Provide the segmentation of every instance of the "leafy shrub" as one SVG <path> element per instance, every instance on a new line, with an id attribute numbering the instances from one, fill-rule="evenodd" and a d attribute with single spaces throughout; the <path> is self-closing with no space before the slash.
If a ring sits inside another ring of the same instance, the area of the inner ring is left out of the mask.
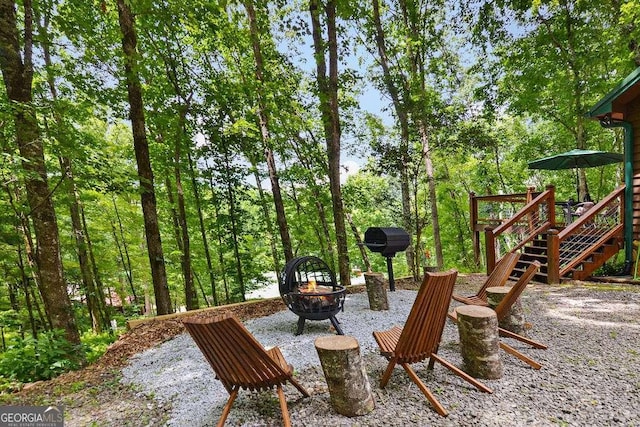
<path id="1" fill-rule="evenodd" d="M 5 378 L 2 376 L 0 376 L 0 396 L 5 393 L 13 393 L 14 391 L 19 390 L 20 386 L 19 382 Z M 6 402 L 2 402 L 3 404 Z"/>
<path id="2" fill-rule="evenodd" d="M 22 382 L 30 382 L 52 378 L 66 371 L 77 368 L 77 364 L 68 356 L 75 353 L 75 349 L 64 337 L 64 332 L 60 330 L 40 332 L 37 340 L 30 336 L 20 339 L 14 344 L 8 347 L 7 351 L 0 355 L 0 373 L 3 377 Z"/>
<path id="3" fill-rule="evenodd" d="M 616 261 L 615 259 L 607 262 L 599 268 L 594 272 L 594 276 L 616 276 L 621 275 L 624 270 L 625 266 L 624 261 Z"/>
<path id="4" fill-rule="evenodd" d="M 81 340 L 85 349 L 86 358 L 88 363 L 93 363 L 106 352 L 108 346 L 118 338 L 117 334 L 110 332 L 104 332 L 100 334 L 96 334 L 92 332 L 87 332 L 82 335 Z"/>

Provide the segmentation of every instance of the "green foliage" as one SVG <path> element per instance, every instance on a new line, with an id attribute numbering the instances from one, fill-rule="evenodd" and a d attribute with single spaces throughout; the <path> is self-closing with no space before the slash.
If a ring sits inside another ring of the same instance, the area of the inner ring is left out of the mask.
<path id="1" fill-rule="evenodd" d="M 92 332 L 87 332 L 82 335 L 81 340 L 85 349 L 86 358 L 88 363 L 92 363 L 99 359 L 106 351 L 109 345 L 117 340 L 118 335 L 110 331 L 108 332 L 104 332 L 100 334 L 96 334 Z"/>
<path id="2" fill-rule="evenodd" d="M 6 352 L 0 354 L 0 373 L 3 377 L 25 383 L 52 378 L 66 371 L 74 369 L 79 366 L 68 357 L 78 351 L 64 337 L 64 331 L 57 330 L 53 331 L 41 332 L 36 340 L 31 335 L 19 340 L 8 348 Z"/>
<path id="3" fill-rule="evenodd" d="M 599 268 L 594 272 L 594 276 L 614 276 L 621 275 L 624 270 L 625 266 L 624 259 L 618 259 L 615 256 L 613 259 L 607 262 Z"/>

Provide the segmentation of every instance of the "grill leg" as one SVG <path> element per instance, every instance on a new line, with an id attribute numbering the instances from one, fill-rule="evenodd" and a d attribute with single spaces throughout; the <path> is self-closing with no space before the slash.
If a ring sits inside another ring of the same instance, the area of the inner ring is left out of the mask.
<path id="1" fill-rule="evenodd" d="M 395 286 L 393 270 L 392 257 L 388 257 L 386 258 L 387 262 L 387 265 L 389 280 L 390 291 L 395 291 Z"/>
<path id="2" fill-rule="evenodd" d="M 306 319 L 302 316 L 299 316 L 299 318 L 297 324 L 297 332 L 295 333 L 296 337 L 297 335 L 301 335 L 303 332 L 304 327 Z"/>
<path id="3" fill-rule="evenodd" d="M 335 328 L 338 335 L 344 335 L 343 331 L 342 330 L 339 325 L 339 321 L 337 320 L 335 316 L 331 316 L 330 319 L 331 322 L 334 327 Z"/>

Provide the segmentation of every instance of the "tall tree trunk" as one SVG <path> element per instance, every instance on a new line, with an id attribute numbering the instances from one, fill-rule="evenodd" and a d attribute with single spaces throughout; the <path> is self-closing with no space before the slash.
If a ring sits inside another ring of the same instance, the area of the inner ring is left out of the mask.
<path id="1" fill-rule="evenodd" d="M 412 104 L 411 113 L 413 122 L 417 124 L 418 134 L 420 138 L 427 179 L 434 244 L 436 255 L 436 264 L 439 269 L 444 269 L 444 261 L 441 240 L 435 177 L 430 144 L 430 129 L 424 112 L 421 106 L 426 104 L 429 97 L 426 87 L 425 64 L 425 49 L 418 43 L 408 43 L 408 54 L 410 58 L 411 86 L 415 87 L 417 96 L 413 95 L 423 102 Z M 408 2 L 403 4 L 403 13 L 407 22 L 410 39 L 417 42 L 423 38 L 421 31 L 423 26 L 422 15 L 414 3 Z"/>
<path id="2" fill-rule="evenodd" d="M 248 15 L 250 27 L 250 37 L 254 54 L 255 68 L 255 75 L 259 88 L 257 92 L 258 104 L 258 115 L 265 158 L 268 170 L 273 195 L 277 221 L 285 257 L 286 263 L 293 258 L 292 246 L 279 182 L 279 178 L 274 158 L 269 128 L 269 118 L 266 104 L 264 100 L 267 94 L 262 93 L 264 86 L 264 67 L 259 37 L 260 33 L 252 1 L 243 1 L 244 5 Z"/>
<path id="3" fill-rule="evenodd" d="M 259 172 L 256 164 L 252 162 L 252 168 L 253 170 L 259 197 L 261 207 L 267 232 L 267 237 L 271 251 L 274 269 L 276 276 L 282 271 L 280 265 L 278 258 L 278 255 L 272 222 L 269 214 L 268 203 L 266 199 L 265 192 L 262 186 Z"/>
<path id="4" fill-rule="evenodd" d="M 38 332 L 33 312 L 33 307 L 31 302 L 31 298 L 29 290 L 29 278 L 26 273 L 24 264 L 22 247 L 18 243 L 18 264 L 21 275 L 21 283 L 22 287 L 25 297 L 25 304 L 27 308 L 32 335 L 35 340 L 38 336 Z M 41 322 L 46 320 L 41 318 Z M 14 309 L 17 311 L 17 308 Z"/>
<path id="5" fill-rule="evenodd" d="M 187 253 L 188 249 L 185 249 L 185 241 L 183 222 L 180 212 L 180 208 L 176 209 L 177 204 L 173 194 L 173 185 L 168 174 L 165 178 L 165 184 L 167 191 L 168 200 L 171 207 L 171 213 L 174 233 L 177 247 L 181 254 L 181 268 L 183 275 L 183 283 L 185 299 L 187 310 L 192 310 L 196 308 L 192 307 L 193 301 L 193 294 L 195 291 L 193 276 L 191 269 L 190 258 L 190 254 L 187 258 Z M 195 303 L 197 304 L 197 294 Z"/>
<path id="6" fill-rule="evenodd" d="M 21 198 L 20 190 L 17 186 L 13 191 L 6 182 L 3 186 L 7 194 L 7 200 L 19 222 L 16 226 L 17 232 L 24 238 L 24 253 L 28 264 L 31 277 L 25 276 L 21 282 L 27 287 L 29 278 L 34 281 L 36 287 L 40 289 L 40 281 L 38 268 L 35 257 L 35 251 L 29 219 L 22 210 L 18 209 L 13 199 L 20 200 Z M 38 305 L 38 311 L 44 328 L 48 330 L 52 328 L 51 320 L 45 312 L 44 316 Z M 22 256 L 23 252 L 18 245 L 19 265 L 20 270 L 26 275 L 27 273 Z"/>
<path id="7" fill-rule="evenodd" d="M 133 278 L 133 271 L 127 243 L 124 232 L 124 229 L 121 217 L 116 203 L 115 196 L 112 196 L 112 201 L 116 218 L 118 222 L 118 230 L 117 232 L 115 226 L 112 220 L 112 229 L 114 240 L 119 252 L 123 268 L 127 277 L 127 280 L 130 287 L 134 303 L 139 303 L 138 298 L 135 290 Z M 122 244 L 121 246 L 118 239 L 118 231 L 119 231 L 120 240 Z"/>
<path id="8" fill-rule="evenodd" d="M 158 220 L 153 173 L 150 160 L 148 143 L 146 134 L 141 84 L 137 70 L 137 39 L 135 29 L 134 17 L 128 4 L 123 0 L 117 0 L 120 27 L 122 34 L 122 41 L 125 58 L 125 70 L 130 108 L 130 117 L 132 125 L 133 138 L 141 190 L 141 201 L 143 212 L 148 253 L 156 303 L 157 315 L 168 314 L 173 312 L 168 286 L 163 252 Z"/>
<path id="9" fill-rule="evenodd" d="M 185 300 L 186 301 L 187 290 L 184 260 L 185 262 L 182 238 L 182 234 L 180 228 L 180 221 L 178 216 L 172 183 L 168 173 L 165 177 L 165 184 L 167 195 L 167 197 L 170 207 L 172 222 L 172 226 L 177 248 L 180 253 L 181 263 L 181 268 L 183 275 L 183 285 Z"/>
<path id="10" fill-rule="evenodd" d="M 21 271 L 21 281 L 25 295 L 25 299 L 30 301 L 32 306 L 36 309 L 40 323 L 46 330 L 50 330 L 53 326 L 48 313 L 42 311 L 38 298 L 33 289 L 35 287 L 30 285 L 29 280 L 32 280 L 36 288 L 40 289 L 40 280 L 39 273 L 34 254 L 34 247 L 30 225 L 28 218 L 24 215 L 22 211 L 17 211 L 13 203 L 11 194 L 9 193 L 9 201 L 20 221 L 20 228 L 24 241 L 24 251 L 31 275 L 30 278 L 26 273 L 23 256 L 19 245 L 19 267 Z M 33 337 L 37 339 L 37 325 L 32 323 Z"/>
<path id="11" fill-rule="evenodd" d="M 176 184 L 176 188 L 178 207 L 178 222 L 181 235 L 182 251 L 181 262 L 185 283 L 185 297 L 187 310 L 199 309 L 198 297 L 194 282 L 191 259 L 191 250 L 190 239 L 188 229 L 184 192 L 182 182 L 182 173 L 181 169 L 182 157 L 182 142 L 186 140 L 186 117 L 190 104 L 190 96 L 184 105 L 180 106 L 178 125 L 178 134 L 175 140 L 174 161 L 174 173 Z"/>
<path id="12" fill-rule="evenodd" d="M 443 255 L 439 221 L 435 177 L 431 154 L 428 132 L 424 123 L 419 122 L 419 129 L 422 141 L 422 147 L 428 186 L 429 198 L 431 209 L 431 217 L 435 250 L 436 254 L 436 261 L 438 269 L 441 270 L 444 268 L 444 259 Z"/>
<path id="13" fill-rule="evenodd" d="M 119 253 L 121 263 L 127 277 L 127 283 L 129 284 L 133 298 L 134 303 L 137 303 L 138 299 L 135 290 L 132 277 L 132 273 L 130 269 L 127 265 L 128 260 L 123 253 L 123 248 L 120 244 L 115 226 L 115 225 L 112 221 L 112 232 L 114 239 L 114 243 L 115 243 Z M 126 250 L 126 244 L 123 240 L 123 245 Z"/>
<path id="14" fill-rule="evenodd" d="M 87 254 L 84 231 L 80 216 L 80 203 L 79 196 L 73 173 L 71 159 L 67 156 L 59 156 L 59 161 L 62 172 L 68 183 L 69 201 L 69 207 L 72 223 L 72 232 L 75 239 L 78 260 L 80 268 L 83 289 L 86 296 L 88 310 L 92 323 L 92 329 L 99 334 L 103 329 L 107 329 L 109 325 L 104 323 L 105 317 L 103 313 L 104 309 L 104 301 L 100 301 L 97 294 L 93 277 Z M 56 103 L 59 99 L 54 75 L 52 74 L 53 66 L 51 58 L 51 43 L 49 43 L 49 14 L 46 12 L 42 23 L 38 18 L 38 31 L 45 40 L 41 44 L 46 70 L 47 82 L 52 100 Z M 66 135 L 62 118 L 57 108 L 54 112 L 54 117 L 58 130 L 57 135 Z"/>
<path id="15" fill-rule="evenodd" d="M 293 142 L 298 141 L 292 145 L 296 153 L 297 159 L 303 167 L 309 173 L 305 175 L 306 181 L 306 186 L 310 189 L 320 224 L 322 228 L 322 234 L 318 229 L 317 233 L 319 246 L 321 248 L 323 258 L 334 272 L 336 264 L 334 246 L 332 240 L 330 229 L 321 195 L 321 188 L 316 182 L 316 178 L 312 173 L 314 160 L 306 157 L 301 147 L 305 145 L 305 141 L 298 135 L 293 135 Z M 326 164 L 322 162 L 322 168 L 328 175 L 328 168 Z M 293 190 L 295 193 L 295 186 L 292 185 Z M 299 208 L 299 202 L 296 202 Z M 298 212 L 300 215 L 300 208 Z"/>
<path id="16" fill-rule="evenodd" d="M 338 257 L 340 282 L 344 286 L 350 285 L 349 257 L 348 258 L 347 237 L 340 181 L 340 163 L 341 133 L 339 115 L 338 90 L 338 60 L 336 14 L 336 2 L 332 0 L 327 1 L 324 8 L 324 16 L 327 28 L 327 42 L 325 43 L 322 37 L 322 28 L 318 0 L 310 0 L 309 4 L 312 26 L 313 43 L 316 63 L 318 92 L 327 148 L 328 166 Z M 328 51 L 329 60 L 328 75 L 325 56 Z"/>
<path id="17" fill-rule="evenodd" d="M 44 156 L 44 151 L 35 112 L 32 103 L 32 91 L 33 69 L 32 59 L 33 25 L 31 0 L 24 0 L 24 21 L 23 36 L 19 37 L 15 2 L 8 0 L 0 0 L 0 64 L 8 98 L 13 102 L 13 109 L 17 143 L 23 160 L 22 166 L 25 172 L 25 185 L 37 242 L 36 258 L 40 279 L 40 291 L 52 326 L 63 330 L 68 341 L 78 347 L 78 351 L 69 356 L 79 361 L 85 360 L 80 345 L 80 337 L 63 273 L 58 230 L 54 207 L 49 188 Z M 20 52 L 20 39 L 24 44 L 24 62 Z"/>
<path id="18" fill-rule="evenodd" d="M 397 82 L 391 73 L 386 46 L 386 40 L 380 17 L 379 0 L 372 0 L 375 37 L 378 56 L 383 73 L 383 81 L 392 101 L 398 120 L 400 128 L 400 136 L 399 159 L 397 165 L 400 175 L 401 196 L 402 204 L 402 223 L 409 235 L 413 235 L 414 225 L 411 219 L 411 200 L 409 180 L 407 171 L 408 163 L 408 151 L 410 135 L 409 126 L 409 92 L 408 82 L 404 79 Z M 413 276 L 417 280 L 419 275 L 416 268 L 417 264 L 413 239 L 410 239 L 410 243 L 405 252 L 408 266 Z"/>
<path id="19" fill-rule="evenodd" d="M 178 250 L 182 252 L 182 238 L 179 225 L 178 213 L 177 213 L 175 199 L 173 193 L 173 188 L 172 183 L 168 174 L 165 177 L 165 185 L 167 194 L 167 198 L 170 206 L 173 230 L 174 236 Z"/>
<path id="20" fill-rule="evenodd" d="M 185 301 L 187 310 L 193 310 L 199 308 L 197 293 L 194 281 L 194 273 L 192 269 L 191 249 L 182 181 L 182 149 L 184 144 L 188 144 L 188 135 L 186 125 L 186 119 L 191 107 L 193 92 L 188 95 L 183 87 L 179 70 L 179 60 L 169 51 L 158 46 L 152 35 L 150 40 L 164 61 L 166 75 L 174 90 L 175 94 L 180 101 L 177 107 L 178 113 L 176 129 L 174 140 L 174 152 L 173 163 L 176 188 L 177 210 L 173 208 L 174 220 L 174 226 L 178 235 L 177 241 L 181 255 L 181 268 L 183 272 Z M 168 175 L 165 182 L 169 183 Z M 171 201 L 173 207 L 175 202 Z M 169 195 L 173 194 L 168 190 Z"/>
<path id="21" fill-rule="evenodd" d="M 233 249 L 236 267 L 237 279 L 241 296 L 241 301 L 245 301 L 245 294 L 246 292 L 244 280 L 244 275 L 242 265 L 242 260 L 240 254 L 239 234 L 238 225 L 236 205 L 235 194 L 230 180 L 226 180 L 226 189 L 229 206 L 229 216 L 231 224 L 231 229 Z M 231 165 L 228 147 L 223 147 L 224 155 L 225 169 L 230 172 Z"/>
<path id="22" fill-rule="evenodd" d="M 98 333 L 109 327 L 104 324 L 105 317 L 102 313 L 104 303 L 99 300 L 94 281 L 88 257 L 85 235 L 80 216 L 80 209 L 79 198 L 73 175 L 70 158 L 60 156 L 59 160 L 62 170 L 66 175 L 70 185 L 70 197 L 69 206 L 73 233 L 75 240 L 83 287 L 85 291 L 87 300 L 87 306 L 92 322 L 93 330 Z"/>
<path id="23" fill-rule="evenodd" d="M 225 302 L 227 305 L 230 301 L 229 288 L 226 273 L 226 264 L 224 259 L 223 248 L 224 243 L 222 234 L 219 223 L 220 212 L 219 209 L 220 206 L 214 185 L 213 176 L 209 176 L 209 183 L 215 215 L 216 233 L 218 240 L 218 258 L 220 271 L 222 272 L 223 286 L 225 293 Z"/>
<path id="24" fill-rule="evenodd" d="M 110 326 L 111 317 L 109 309 L 106 304 L 106 299 L 104 291 L 104 288 L 95 258 L 91 239 L 88 231 L 87 222 L 82 204 L 80 207 L 80 213 L 84 235 L 86 238 L 86 245 L 94 280 L 96 293 L 98 298 L 101 302 L 103 319 L 103 324 Z"/>
<path id="25" fill-rule="evenodd" d="M 206 259 L 213 299 L 214 306 L 219 305 L 218 301 L 215 277 L 210 251 L 201 205 L 201 199 L 198 184 L 195 173 L 192 157 L 189 148 L 187 154 L 189 165 L 189 169 L 194 195 L 195 202 L 198 215 L 201 235 Z"/>

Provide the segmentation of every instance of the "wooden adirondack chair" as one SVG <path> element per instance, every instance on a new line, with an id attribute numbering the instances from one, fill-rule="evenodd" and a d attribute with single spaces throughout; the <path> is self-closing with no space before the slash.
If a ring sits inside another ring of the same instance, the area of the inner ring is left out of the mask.
<path id="1" fill-rule="evenodd" d="M 539 261 L 534 261 L 514 285 L 495 309 L 498 320 L 502 319 L 508 314 L 511 307 L 520 296 L 528 284 L 538 271 L 541 265 Z M 547 346 L 523 336 L 499 327 L 499 335 L 515 339 L 539 349 L 547 349 Z M 540 369 L 541 365 L 503 342 L 499 345 L 507 352 L 527 363 L 536 369 Z"/>
<path id="2" fill-rule="evenodd" d="M 505 285 L 511 273 L 515 267 L 521 255 L 519 252 L 512 252 L 504 255 L 487 278 L 482 286 L 475 295 L 465 296 L 454 294 L 453 293 L 452 298 L 457 301 L 469 305 L 481 305 L 488 306 L 487 301 L 486 288 Z"/>
<path id="3" fill-rule="evenodd" d="M 457 270 L 441 273 L 425 273 L 424 279 L 405 324 L 402 328 L 398 326 L 386 331 L 374 331 L 373 335 L 380 349 L 380 353 L 390 361 L 380 381 L 381 388 L 385 387 L 389 380 L 396 364 L 400 364 L 441 416 L 445 416 L 449 414 L 409 365 L 430 358 L 428 368 L 433 369 L 434 361 L 438 362 L 482 391 L 492 393 L 492 390 L 436 354 L 438 349 L 444 327 L 453 289 L 457 275 Z"/>
<path id="4" fill-rule="evenodd" d="M 216 375 L 230 394 L 217 425 L 223 426 L 238 393 L 241 388 L 256 391 L 271 389 L 276 387 L 285 426 L 290 426 L 291 422 L 282 385 L 288 381 L 296 387 L 306 398 L 310 395 L 293 377 L 293 367 L 287 363 L 278 347 L 266 350 L 233 314 L 225 314 L 211 319 L 202 319 L 192 318 L 183 321 L 184 325 L 211 366 Z"/>
<path id="5" fill-rule="evenodd" d="M 495 309 L 496 314 L 499 321 L 507 315 L 511 307 L 520 296 L 528 284 L 537 272 L 541 265 L 538 261 L 532 262 L 524 273 L 512 287 Z M 512 347 L 501 341 L 499 346 L 508 353 L 518 358 L 536 369 L 540 369 L 542 365 Z M 530 345 L 535 348 L 542 349 L 547 349 L 547 346 L 523 336 L 499 327 L 499 335 L 515 339 Z M 452 320 L 457 321 L 456 311 L 454 310 L 448 315 Z M 485 304 L 475 304 L 478 305 L 487 305 Z"/>

